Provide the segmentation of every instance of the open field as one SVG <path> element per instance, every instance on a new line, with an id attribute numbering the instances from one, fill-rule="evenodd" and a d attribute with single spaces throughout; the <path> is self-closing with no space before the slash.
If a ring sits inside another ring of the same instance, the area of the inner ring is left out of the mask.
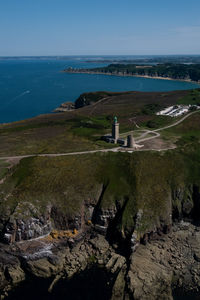
<path id="1" fill-rule="evenodd" d="M 155 112 L 164 107 L 175 104 L 183 100 L 198 97 L 199 91 L 182 91 L 163 93 L 147 93 L 141 92 L 111 93 L 105 97 L 104 93 L 97 97 L 92 94 L 90 100 L 94 101 L 93 103 L 73 111 L 63 113 L 44 115 L 39 116 L 35 118 L 0 126 L 0 156 L 3 157 L 22 155 L 32 155 L 54 153 L 67 153 L 88 151 L 113 148 L 114 144 L 109 144 L 101 140 L 101 136 L 111 132 L 113 116 L 117 114 L 120 125 L 120 132 L 122 137 L 127 135 L 127 132 L 134 130 L 134 136 L 136 140 L 140 140 L 144 146 L 142 150 L 147 149 L 157 149 L 159 146 L 164 149 L 172 147 L 175 142 L 177 146 L 184 144 L 200 137 L 199 130 L 200 114 L 196 114 L 183 123 L 175 127 L 162 131 L 162 140 L 145 140 L 155 135 L 152 131 L 169 125 L 181 119 L 155 115 Z M 100 96 L 104 97 L 99 101 Z M 2 172 L 6 172 L 5 168 Z"/>
<path id="2" fill-rule="evenodd" d="M 200 112 L 198 112 L 190 116 L 185 120 L 176 126 L 175 127 L 166 129 L 161 132 L 161 137 L 166 140 L 170 140 L 176 142 L 177 146 L 184 146 L 190 144 L 194 142 L 199 142 L 200 138 Z"/>
<path id="3" fill-rule="evenodd" d="M 134 92 L 118 93 L 111 93 L 99 101 L 89 105 L 70 112 L 42 115 L 35 118 L 9 124 L 0 125 L 0 156 L 19 155 L 46 153 L 57 153 L 83 151 L 114 147 L 100 140 L 101 136 L 111 131 L 111 127 L 113 116 L 117 114 L 120 125 L 120 131 L 121 133 L 140 128 L 140 129 L 149 128 L 150 130 L 158 128 L 174 122 L 174 119 L 161 116 L 155 116 L 155 112 L 166 106 L 175 104 L 186 97 L 190 97 L 191 91 L 175 91 L 177 92 L 155 93 Z M 97 96 L 95 99 L 99 99 Z"/>
<path id="4" fill-rule="evenodd" d="M 6 175 L 8 171 L 8 166 L 9 168 L 10 164 L 4 160 L 0 160 L 0 185 L 2 181 L 2 180 Z"/>

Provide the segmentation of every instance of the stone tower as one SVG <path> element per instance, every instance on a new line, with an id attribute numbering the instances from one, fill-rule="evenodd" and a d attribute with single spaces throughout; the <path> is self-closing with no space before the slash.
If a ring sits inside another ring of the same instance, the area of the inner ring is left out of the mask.
<path id="1" fill-rule="evenodd" d="M 130 148 L 134 148 L 135 144 L 135 142 L 132 134 L 130 135 L 128 135 L 127 140 L 127 147 Z"/>
<path id="2" fill-rule="evenodd" d="M 114 140 L 116 144 L 117 142 L 117 141 L 119 138 L 119 123 L 117 122 L 117 118 L 115 115 L 114 120 L 112 126 L 112 137 Z"/>

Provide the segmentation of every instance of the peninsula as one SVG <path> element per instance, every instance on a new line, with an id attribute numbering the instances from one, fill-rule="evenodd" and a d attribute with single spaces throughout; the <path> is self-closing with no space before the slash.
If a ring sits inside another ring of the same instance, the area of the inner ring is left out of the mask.
<path id="1" fill-rule="evenodd" d="M 200 64 L 184 64 L 168 63 L 152 65 L 148 64 L 148 65 L 125 64 L 119 63 L 109 64 L 108 66 L 95 68 L 83 69 L 79 69 L 69 68 L 63 71 L 69 73 L 76 73 L 99 74 L 111 75 L 122 76 L 134 76 L 150 78 L 164 79 L 168 79 L 189 81 L 200 82 Z"/>

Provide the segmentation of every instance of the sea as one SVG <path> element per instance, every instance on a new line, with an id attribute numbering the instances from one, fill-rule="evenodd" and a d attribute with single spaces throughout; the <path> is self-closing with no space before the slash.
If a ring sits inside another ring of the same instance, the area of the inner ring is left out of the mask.
<path id="1" fill-rule="evenodd" d="M 6 123 L 25 119 L 39 115 L 52 112 L 56 108 L 62 103 L 70 101 L 74 102 L 82 92 L 99 91 L 166 91 L 192 89 L 200 86 L 194 83 L 169 80 L 151 79 L 145 78 L 110 76 L 94 74 L 72 74 L 61 72 L 68 67 L 77 68 L 88 68 L 105 66 L 109 63 L 98 63 L 88 62 L 88 58 L 81 57 L 53 58 L 45 58 L 14 58 L 4 59 L 0 58 L 0 123 Z"/>

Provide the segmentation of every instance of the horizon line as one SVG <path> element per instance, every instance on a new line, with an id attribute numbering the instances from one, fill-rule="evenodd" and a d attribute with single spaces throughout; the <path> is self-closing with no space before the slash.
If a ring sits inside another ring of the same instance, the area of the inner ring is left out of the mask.
<path id="1" fill-rule="evenodd" d="M 20 57 L 63 57 L 78 56 L 76 57 L 83 56 L 200 56 L 200 54 L 182 54 L 178 53 L 180 54 L 67 54 L 43 55 L 0 55 L 0 58 Z"/>

